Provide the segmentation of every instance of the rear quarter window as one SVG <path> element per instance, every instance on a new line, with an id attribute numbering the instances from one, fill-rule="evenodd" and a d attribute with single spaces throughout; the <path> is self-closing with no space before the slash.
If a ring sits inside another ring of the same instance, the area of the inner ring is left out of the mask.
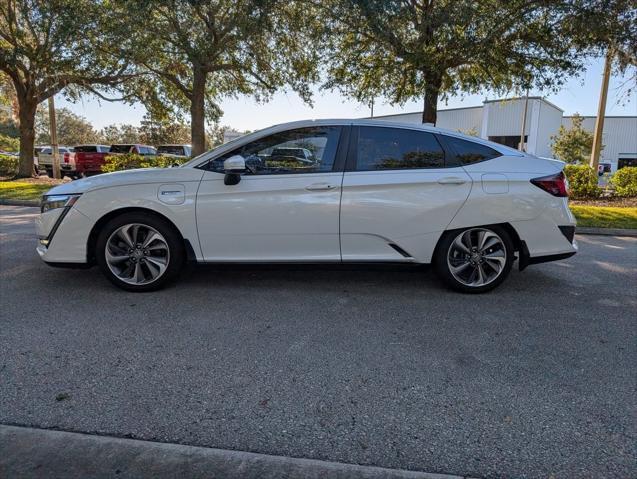
<path id="1" fill-rule="evenodd" d="M 87 146 L 76 146 L 75 148 L 75 152 L 86 153 L 96 152 L 98 147 L 90 145 L 85 145 Z"/>
<path id="2" fill-rule="evenodd" d="M 452 148 L 456 158 L 457 162 L 463 165 L 467 165 L 484 161 L 502 156 L 499 152 L 485 145 L 475 142 L 454 137 L 444 135 L 444 139 Z"/>

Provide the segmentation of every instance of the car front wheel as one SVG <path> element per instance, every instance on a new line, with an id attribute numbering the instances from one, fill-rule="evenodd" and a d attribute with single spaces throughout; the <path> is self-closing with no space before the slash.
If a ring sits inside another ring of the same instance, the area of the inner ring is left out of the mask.
<path id="1" fill-rule="evenodd" d="M 458 291 L 469 293 L 481 293 L 494 289 L 509 275 L 514 259 L 514 247 L 510 237 L 506 230 L 498 226 L 478 227 L 446 232 L 441 239 L 436 250 L 434 261 L 434 265 L 438 274 L 448 286 Z"/>
<path id="2" fill-rule="evenodd" d="M 176 277 L 182 267 L 185 255 L 183 242 L 180 236 L 168 222 L 156 216 L 140 213 L 126 213 L 109 221 L 99 234 L 96 246 L 97 261 L 102 271 L 111 282 L 122 289 L 137 292 L 157 290 Z"/>

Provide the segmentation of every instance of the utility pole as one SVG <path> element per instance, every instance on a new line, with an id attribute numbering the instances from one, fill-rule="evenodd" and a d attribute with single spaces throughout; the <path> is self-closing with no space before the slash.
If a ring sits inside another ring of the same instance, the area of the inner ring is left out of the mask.
<path id="1" fill-rule="evenodd" d="M 527 88 L 526 92 L 524 108 L 522 120 L 521 135 L 520 134 L 519 151 L 525 151 L 525 139 L 526 121 L 528 109 L 529 89 Z"/>
<path id="2" fill-rule="evenodd" d="M 372 97 L 370 106 L 371 108 L 371 117 L 373 120 L 374 116 L 374 97 L 373 99 Z"/>
<path id="3" fill-rule="evenodd" d="M 60 179 L 60 169 L 59 150 L 57 141 L 56 122 L 56 118 L 54 100 L 52 95 L 48 100 L 49 119 L 50 123 L 49 127 L 50 129 L 50 137 L 52 150 L 53 160 L 52 168 L 53 170 L 53 175 L 55 179 Z"/>
<path id="4" fill-rule="evenodd" d="M 604 124 L 609 82 L 612 64 L 613 53 L 612 48 L 609 47 L 605 61 L 602 84 L 599 101 L 598 110 L 593 138 L 593 143 L 590 161 L 590 165 L 596 173 L 598 172 L 600 155 L 602 147 L 602 141 Z"/>

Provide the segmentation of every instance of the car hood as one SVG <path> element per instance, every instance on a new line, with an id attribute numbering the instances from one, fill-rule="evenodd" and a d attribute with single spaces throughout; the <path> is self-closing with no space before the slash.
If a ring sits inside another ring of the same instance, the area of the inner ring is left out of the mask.
<path id="1" fill-rule="evenodd" d="M 85 193 L 89 191 L 111 187 L 139 184 L 156 183 L 163 183 L 199 181 L 203 175 L 203 171 L 198 169 L 190 168 L 148 168 L 142 169 L 129 170 L 102 174 L 69 182 L 56 186 L 48 191 L 45 195 L 62 194 L 70 194 Z"/>

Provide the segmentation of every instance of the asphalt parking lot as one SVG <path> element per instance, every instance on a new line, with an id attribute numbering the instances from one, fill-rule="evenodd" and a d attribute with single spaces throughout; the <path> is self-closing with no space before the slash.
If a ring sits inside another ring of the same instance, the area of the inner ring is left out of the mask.
<path id="1" fill-rule="evenodd" d="M 478 296 L 461 295 L 441 288 L 430 270 L 411 269 L 206 267 L 189 270 L 178 284 L 158 293 L 132 294 L 114 289 L 97 270 L 57 270 L 42 264 L 35 253 L 34 208 L 0 207 L 0 423 L 41 427 L 335 461 L 481 477 L 636 477 L 637 251 L 637 238 L 578 236 L 580 253 L 567 261 L 533 266 L 512 276 L 494 293 Z"/>

